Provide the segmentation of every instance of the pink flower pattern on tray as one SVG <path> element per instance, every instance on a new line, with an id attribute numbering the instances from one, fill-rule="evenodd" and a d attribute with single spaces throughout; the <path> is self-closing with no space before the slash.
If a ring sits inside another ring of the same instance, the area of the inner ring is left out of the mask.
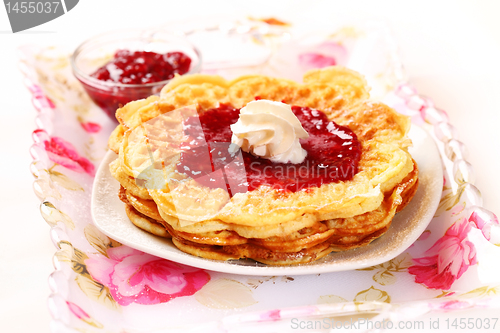
<path id="1" fill-rule="evenodd" d="M 210 279 L 209 274 L 203 270 L 179 264 L 141 252 L 126 246 L 121 246 L 113 248 L 107 248 L 107 257 L 98 257 L 85 260 L 86 267 L 93 279 L 108 287 L 115 301 L 121 305 L 128 305 L 133 302 L 141 304 L 155 304 L 167 302 L 177 297 L 192 295 L 204 286 Z"/>
<path id="2" fill-rule="evenodd" d="M 473 212 L 470 216 L 469 218 L 469 222 L 474 223 L 477 228 L 481 230 L 482 233 L 486 240 L 490 241 L 491 237 L 491 230 L 493 226 L 499 226 L 500 223 L 499 223 L 498 219 L 494 214 L 490 220 L 486 220 L 481 217 L 477 212 Z"/>
<path id="3" fill-rule="evenodd" d="M 301 66 L 306 70 L 318 68 L 324 68 L 324 67 L 337 65 L 343 63 L 343 60 L 346 56 L 347 52 L 346 48 L 342 45 L 338 43 L 332 41 L 328 41 L 322 43 L 318 45 L 312 50 L 308 52 L 304 52 L 298 55 L 298 61 Z"/>
<path id="4" fill-rule="evenodd" d="M 408 268 L 409 273 L 415 275 L 415 282 L 424 284 L 427 288 L 449 290 L 452 284 L 471 266 L 477 264 L 476 255 L 476 250 L 474 244 L 468 240 L 468 234 L 471 229 L 472 225 L 468 220 L 464 218 L 454 223 L 446 232 L 430 249 L 424 253 L 428 256 L 412 259 L 417 264 Z"/>
<path id="5" fill-rule="evenodd" d="M 93 176 L 95 172 L 95 168 L 93 164 L 89 160 L 84 157 L 80 156 L 75 148 L 72 144 L 65 140 L 59 137 L 54 136 L 47 140 L 43 141 L 43 146 L 50 160 L 56 163 L 73 171 L 81 173 L 86 173 Z"/>
<path id="6" fill-rule="evenodd" d="M 97 124 L 99 123 L 89 122 L 81 122 L 80 124 L 83 129 L 88 133 L 98 133 L 101 129 L 101 125 Z"/>

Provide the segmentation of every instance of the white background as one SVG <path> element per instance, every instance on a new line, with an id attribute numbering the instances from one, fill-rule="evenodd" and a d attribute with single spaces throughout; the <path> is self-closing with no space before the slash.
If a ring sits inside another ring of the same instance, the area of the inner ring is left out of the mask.
<path id="1" fill-rule="evenodd" d="M 17 68 L 16 48 L 22 44 L 58 45 L 65 44 L 75 48 L 82 40 L 104 31 L 126 27 L 144 27 L 181 19 L 231 14 L 236 18 L 245 16 L 264 17 L 272 16 L 285 20 L 310 18 L 311 24 L 326 24 L 335 17 L 383 18 L 392 26 L 401 49 L 404 63 L 412 84 L 423 94 L 432 98 L 437 106 L 447 111 L 453 124 L 459 130 L 459 137 L 469 149 L 469 160 L 475 168 L 477 186 L 483 194 L 485 207 L 500 216 L 500 178 L 498 174 L 500 157 L 500 1 L 323 1 L 319 0 L 289 1 L 215 1 L 211 0 L 193 1 L 182 0 L 170 1 L 112 1 L 82 0 L 74 9 L 56 20 L 20 33 L 12 34 L 5 10 L 0 9 L 0 143 L 1 150 L 0 198 L 0 332 L 48 332 L 50 319 L 46 304 L 49 293 L 47 278 L 53 270 L 51 259 L 55 249 L 50 240 L 48 227 L 39 214 L 39 203 L 32 190 L 32 177 L 28 169 L 31 159 L 28 151 L 34 126 L 35 111 L 31 105 L 29 94 L 22 84 L 22 77 Z M 500 317 L 500 311 L 473 310 L 454 315 L 463 318 Z"/>

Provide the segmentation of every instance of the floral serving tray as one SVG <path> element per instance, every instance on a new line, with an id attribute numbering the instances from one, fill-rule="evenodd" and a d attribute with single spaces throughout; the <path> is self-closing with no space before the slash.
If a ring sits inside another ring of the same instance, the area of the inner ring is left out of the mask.
<path id="1" fill-rule="evenodd" d="M 401 113 L 411 116 L 413 123 L 424 128 L 437 145 L 443 169 L 443 192 L 432 221 L 413 244 L 392 260 L 348 271 L 302 275 L 263 276 L 237 275 L 188 266 L 151 255 L 124 245 L 100 232 L 92 223 L 90 206 L 93 181 L 97 166 L 107 152 L 107 139 L 115 124 L 92 103 L 71 73 L 68 52 L 60 47 L 25 47 L 21 49 L 22 71 L 38 112 L 31 150 L 35 192 L 40 199 L 42 216 L 52 226 L 50 235 L 57 249 L 54 259 L 55 270 L 48 279 L 53 293 L 49 299 L 53 332 L 134 332 L 237 331 L 262 329 L 289 330 L 292 321 L 307 318 L 336 318 L 343 315 L 375 313 L 373 320 L 405 320 L 432 310 L 449 311 L 477 306 L 500 307 L 500 276 L 496 274 L 500 249 L 500 226 L 496 216 L 483 208 L 480 192 L 472 183 L 473 170 L 466 158 L 464 145 L 456 139 L 456 133 L 445 112 L 435 107 L 430 99 L 421 96 L 406 82 L 395 44 L 386 26 L 379 23 L 337 26 L 320 32 L 305 34 L 299 23 L 291 25 L 275 19 L 262 20 L 246 20 L 199 27 L 182 26 L 184 33 L 195 42 L 213 37 L 220 45 L 245 50 L 245 58 L 237 56 L 218 59 L 216 53 L 208 57 L 205 72 L 219 74 L 229 78 L 248 73 L 259 73 L 298 79 L 307 69 L 337 64 L 348 66 L 363 73 L 373 88 L 372 96 L 383 101 Z"/>

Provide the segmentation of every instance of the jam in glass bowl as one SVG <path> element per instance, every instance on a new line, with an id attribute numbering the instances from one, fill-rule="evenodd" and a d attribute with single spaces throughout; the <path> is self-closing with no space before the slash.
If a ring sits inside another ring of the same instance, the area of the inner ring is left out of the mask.
<path id="1" fill-rule="evenodd" d="M 201 68 L 201 53 L 185 37 L 158 30 L 122 30 L 99 35 L 84 42 L 74 51 L 71 61 L 73 72 L 93 101 L 113 119 L 115 119 L 115 111 L 119 108 L 131 101 L 145 98 L 159 93 L 164 85 L 176 75 L 190 74 L 199 72 Z"/>

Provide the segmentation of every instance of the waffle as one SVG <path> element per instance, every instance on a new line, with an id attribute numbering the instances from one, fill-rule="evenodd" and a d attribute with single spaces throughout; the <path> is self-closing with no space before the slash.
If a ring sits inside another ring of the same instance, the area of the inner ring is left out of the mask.
<path id="1" fill-rule="evenodd" d="M 120 198 L 126 203 L 127 214 L 133 223 L 150 232 L 160 226 L 171 235 L 174 245 L 183 251 L 201 257 L 220 260 L 250 258 L 270 265 L 287 265 L 304 263 L 316 260 L 333 251 L 340 251 L 367 245 L 387 230 L 395 213 L 407 204 L 415 193 L 418 182 L 418 168 L 406 149 L 411 143 L 407 136 L 410 125 L 409 118 L 398 114 L 384 104 L 370 101 L 365 79 L 357 73 L 339 66 L 307 72 L 302 84 L 287 80 L 256 75 L 244 76 L 232 81 L 209 75 L 186 75 L 175 79 L 162 89 L 161 96 L 133 102 L 118 110 L 116 116 L 120 123 L 110 137 L 109 146 L 119 156 L 110 166 L 111 174 L 122 184 Z M 257 97 L 320 110 L 338 124 L 349 127 L 357 136 L 362 148 L 358 171 L 351 180 L 334 182 L 296 192 L 282 191 L 263 185 L 253 190 L 231 196 L 224 188 L 207 188 L 176 169 L 184 139 L 183 121 L 218 106 L 222 103 L 241 108 Z"/>

